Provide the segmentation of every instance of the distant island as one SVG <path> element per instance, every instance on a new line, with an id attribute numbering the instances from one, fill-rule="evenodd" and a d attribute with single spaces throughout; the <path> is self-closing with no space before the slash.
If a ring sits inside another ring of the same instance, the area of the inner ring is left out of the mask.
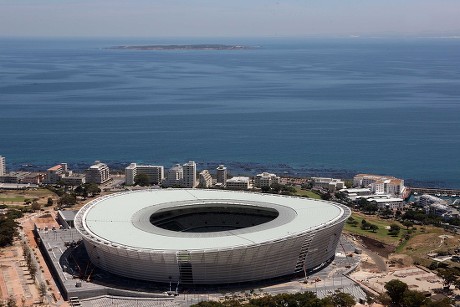
<path id="1" fill-rule="evenodd" d="M 137 45 L 115 46 L 110 47 L 107 49 L 117 49 L 138 50 L 237 50 L 254 49 L 258 47 L 239 45 L 235 45 L 213 44 L 192 44 L 190 45 Z"/>

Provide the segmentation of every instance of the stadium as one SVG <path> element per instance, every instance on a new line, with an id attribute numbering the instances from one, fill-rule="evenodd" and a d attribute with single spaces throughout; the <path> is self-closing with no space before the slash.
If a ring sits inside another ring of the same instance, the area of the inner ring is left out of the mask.
<path id="1" fill-rule="evenodd" d="M 350 215 L 350 210 L 345 206 L 330 202 L 296 197 L 233 191 L 190 189 L 160 189 L 119 193 L 98 198 L 84 206 L 78 213 L 74 225 L 83 237 L 83 241 L 91 262 L 98 267 L 121 276 L 148 281 L 197 285 L 230 284 L 271 279 L 309 271 L 325 265 L 333 259 L 344 223 Z"/>

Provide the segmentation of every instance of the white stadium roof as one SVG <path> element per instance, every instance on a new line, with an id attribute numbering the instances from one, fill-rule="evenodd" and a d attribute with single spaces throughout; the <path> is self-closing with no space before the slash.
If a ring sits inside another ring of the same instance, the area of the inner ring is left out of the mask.
<path id="1" fill-rule="evenodd" d="M 82 219 L 82 225 L 79 229 L 85 236 L 109 245 L 128 249 L 147 250 L 222 250 L 260 244 L 298 235 L 308 230 L 320 229 L 333 223 L 342 218 L 345 213 L 342 206 L 329 202 L 304 198 L 255 193 L 215 190 L 187 189 L 163 189 L 159 190 L 146 190 L 114 194 L 99 198 L 88 204 L 79 212 L 77 218 Z M 233 230 L 203 233 L 191 233 L 179 232 L 163 229 L 150 224 L 150 216 L 161 209 L 187 206 L 188 205 L 216 205 L 235 204 L 276 209 L 280 215 L 273 220 L 256 226 Z"/>

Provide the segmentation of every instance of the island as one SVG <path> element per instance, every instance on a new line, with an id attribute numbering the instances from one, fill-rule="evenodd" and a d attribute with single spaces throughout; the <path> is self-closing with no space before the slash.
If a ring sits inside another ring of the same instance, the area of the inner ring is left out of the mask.
<path id="1" fill-rule="evenodd" d="M 258 48 L 253 46 L 235 45 L 213 44 L 201 44 L 179 45 L 163 45 L 133 45 L 117 46 L 113 46 L 106 49 L 116 49 L 139 50 L 238 50 L 253 49 Z"/>

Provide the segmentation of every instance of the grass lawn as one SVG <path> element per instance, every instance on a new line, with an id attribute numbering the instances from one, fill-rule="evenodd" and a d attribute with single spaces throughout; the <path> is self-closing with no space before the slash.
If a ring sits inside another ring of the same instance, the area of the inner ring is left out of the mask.
<path id="1" fill-rule="evenodd" d="M 17 202 L 22 202 L 26 199 L 25 198 L 24 196 L 11 196 L 7 197 L 0 197 L 0 203 Z"/>
<path id="2" fill-rule="evenodd" d="M 56 198 L 56 195 L 47 189 L 41 188 L 39 189 L 26 190 L 16 191 L 8 191 L 4 190 L 0 191 L 0 204 L 6 203 L 7 205 L 13 203 L 23 203 L 26 198 L 32 200 L 36 198 L 40 199 L 42 203 L 46 201 L 48 197 Z"/>
<path id="3" fill-rule="evenodd" d="M 311 191 L 307 190 L 303 190 L 299 188 L 296 188 L 296 195 L 299 196 L 304 196 L 315 199 L 321 199 L 320 195 L 317 194 Z"/>
<path id="4" fill-rule="evenodd" d="M 396 246 L 400 243 L 400 239 L 407 233 L 407 229 L 398 222 L 388 219 L 382 219 L 375 216 L 370 215 L 366 215 L 359 213 L 353 212 L 352 217 L 359 223 L 355 226 L 345 222 L 344 230 L 350 233 L 369 237 L 385 243 L 390 244 Z M 376 225 L 379 229 L 375 233 L 369 230 L 364 230 L 360 228 L 363 219 L 372 224 Z M 388 228 L 391 224 L 396 224 L 400 226 L 401 230 L 398 236 L 392 236 L 388 235 Z"/>

